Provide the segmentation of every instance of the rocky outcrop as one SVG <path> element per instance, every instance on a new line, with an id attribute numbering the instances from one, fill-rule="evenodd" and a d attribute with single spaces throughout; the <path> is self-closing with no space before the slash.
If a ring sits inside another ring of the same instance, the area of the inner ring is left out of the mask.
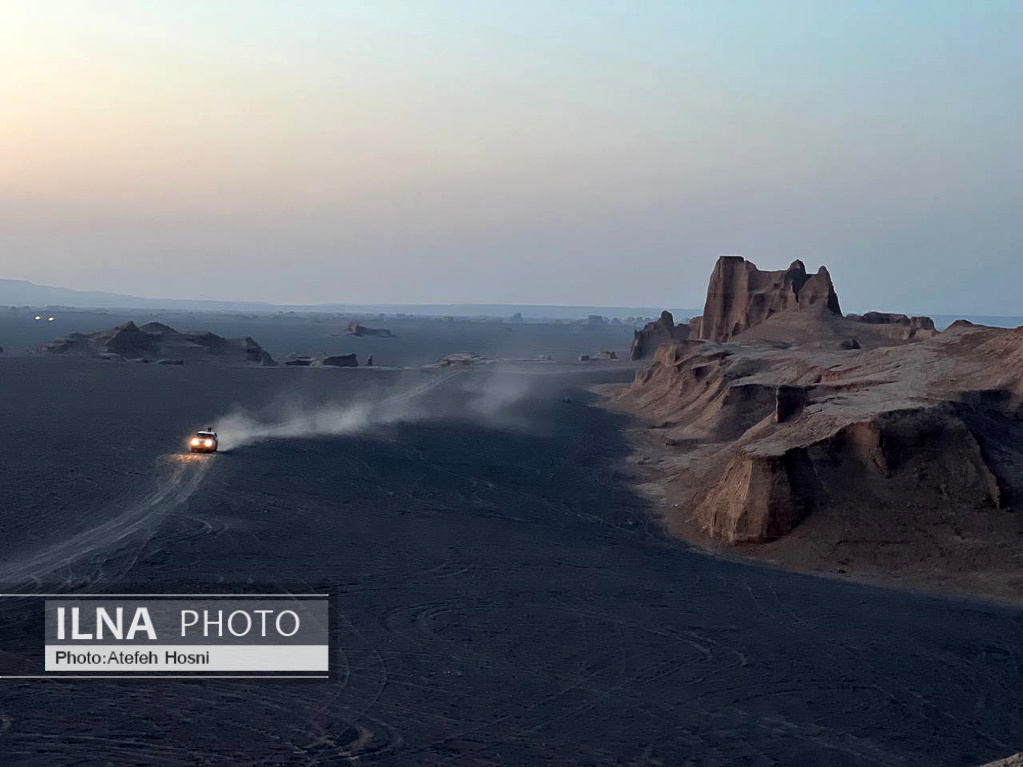
<path id="1" fill-rule="evenodd" d="M 822 349 L 867 349 L 926 340 L 938 333 L 931 318 L 880 312 L 843 316 L 832 280 L 824 266 L 815 274 L 808 274 L 802 262 L 796 261 L 786 270 L 764 272 L 742 257 L 722 257 L 717 262 L 709 284 L 704 316 L 690 319 L 690 338 L 718 341 L 757 342 L 818 347 Z"/>
<path id="2" fill-rule="evenodd" d="M 583 354 L 578 356 L 578 361 L 613 361 L 618 359 L 616 352 L 611 350 L 603 350 L 588 354 Z"/>
<path id="3" fill-rule="evenodd" d="M 351 321 L 348 325 L 345 334 L 355 336 L 365 336 L 389 338 L 394 337 L 390 330 L 381 328 L 372 328 L 362 325 L 356 321 Z"/>
<path id="4" fill-rule="evenodd" d="M 320 361 L 321 365 L 334 367 L 358 367 L 357 355 L 353 353 L 348 354 L 330 355 L 323 357 Z"/>
<path id="5" fill-rule="evenodd" d="M 650 366 L 638 372 L 631 386 L 612 395 L 611 403 L 649 421 L 646 437 L 637 439 L 634 460 L 641 484 L 660 507 L 668 532 L 703 546 L 736 545 L 741 553 L 806 570 L 839 574 L 888 575 L 904 583 L 1023 599 L 1018 567 L 1023 549 L 1023 328 L 1011 330 L 957 322 L 940 334 L 929 318 L 878 312 L 842 317 L 826 270 L 808 276 L 799 262 L 783 272 L 761 272 L 743 259 L 722 259 L 715 268 L 704 317 L 690 320 L 690 338 L 659 344 Z"/>
<path id="6" fill-rule="evenodd" d="M 739 256 L 722 256 L 718 260 L 711 277 L 704 310 L 700 324 L 698 337 L 706 340 L 726 341 L 763 322 L 774 314 L 820 306 L 835 315 L 841 316 L 839 301 L 827 269 L 822 266 L 815 275 L 808 274 L 803 263 L 797 259 L 787 269 L 778 271 L 761 271 L 751 262 Z"/>
<path id="7" fill-rule="evenodd" d="M 881 326 L 893 339 L 900 340 L 926 339 L 932 337 L 938 333 L 933 321 L 930 317 L 922 316 L 915 316 L 911 317 L 904 314 L 871 311 L 861 315 L 850 314 L 846 316 L 847 320 L 873 326 Z"/>
<path id="8" fill-rule="evenodd" d="M 684 463 L 685 469 L 668 479 L 688 500 L 679 507 L 710 536 L 729 543 L 764 542 L 788 535 L 810 515 L 827 510 L 846 519 L 875 519 L 896 509 L 911 509 L 923 519 L 1023 507 L 1023 331 L 963 326 L 920 343 L 856 352 L 742 346 L 694 340 L 660 347 L 650 368 L 639 372 L 623 399 L 656 422 L 666 425 L 666 444 L 696 446 Z M 851 525 L 845 534 L 856 535 Z"/>
<path id="9" fill-rule="evenodd" d="M 480 355 L 476 353 L 469 352 L 467 353 L 455 353 L 447 354 L 431 366 L 440 367 L 471 367 L 494 364 L 497 360 Z"/>
<path id="10" fill-rule="evenodd" d="M 291 354 L 283 365 L 295 367 L 319 367 L 323 366 L 332 367 L 358 367 L 357 355 L 353 353 L 334 355 L 328 355 L 324 353 L 314 356 Z"/>
<path id="11" fill-rule="evenodd" d="M 106 359 L 139 360 L 168 359 L 201 362 L 243 362 L 271 366 L 276 364 L 272 356 L 250 337 L 238 338 L 225 338 L 207 331 L 180 332 L 165 324 L 154 322 L 138 327 L 133 321 L 111 329 L 90 334 L 72 333 L 65 337 L 37 347 L 35 351 L 39 354 L 89 356 Z"/>
<path id="12" fill-rule="evenodd" d="M 630 350 L 630 359 L 635 360 L 651 358 L 659 346 L 663 344 L 686 340 L 690 337 L 691 329 L 689 325 L 685 323 L 676 324 L 670 311 L 664 310 L 658 319 L 645 325 L 642 329 L 635 331 Z"/>

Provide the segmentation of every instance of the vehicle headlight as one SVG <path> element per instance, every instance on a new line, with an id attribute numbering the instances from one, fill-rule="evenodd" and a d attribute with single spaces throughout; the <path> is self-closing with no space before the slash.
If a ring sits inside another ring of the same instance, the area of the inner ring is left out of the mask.
<path id="1" fill-rule="evenodd" d="M 193 438 L 190 443 L 194 446 L 198 446 L 200 443 L 200 439 L 198 438 Z"/>
<path id="2" fill-rule="evenodd" d="M 208 447 L 212 447 L 214 443 L 212 439 L 208 439 L 206 440 L 205 441 L 205 446 Z"/>

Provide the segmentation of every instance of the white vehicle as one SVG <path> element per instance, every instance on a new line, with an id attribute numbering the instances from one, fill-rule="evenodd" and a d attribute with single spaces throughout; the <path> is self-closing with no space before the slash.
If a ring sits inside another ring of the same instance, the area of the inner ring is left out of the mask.
<path id="1" fill-rule="evenodd" d="M 218 447 L 218 439 L 217 434 L 211 427 L 206 430 L 199 431 L 189 440 L 189 448 L 192 453 L 213 453 L 217 451 Z"/>

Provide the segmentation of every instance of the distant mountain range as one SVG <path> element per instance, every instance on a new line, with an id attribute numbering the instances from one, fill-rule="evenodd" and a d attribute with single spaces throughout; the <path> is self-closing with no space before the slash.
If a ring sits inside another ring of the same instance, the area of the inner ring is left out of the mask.
<path id="1" fill-rule="evenodd" d="M 150 309 L 159 308 L 193 310 L 231 310 L 235 311 L 272 310 L 273 305 L 256 302 L 231 302 L 206 300 L 152 299 L 113 293 L 93 291 L 83 291 L 37 284 L 23 280 L 0 279 L 0 306 L 62 306 L 84 308 L 137 308 Z"/>
<path id="2" fill-rule="evenodd" d="M 107 292 L 77 290 L 36 284 L 25 280 L 0 279 L 0 306 L 61 307 L 85 308 L 244 312 L 267 313 L 284 311 L 339 313 L 374 313 L 437 316 L 510 317 L 518 312 L 525 318 L 578 319 L 593 315 L 612 317 L 656 317 L 662 308 L 645 307 L 567 306 L 503 304 L 339 304 L 293 305 L 258 302 L 147 298 Z M 680 319 L 699 314 L 699 310 L 673 310 Z"/>
<path id="3" fill-rule="evenodd" d="M 664 307 L 563 306 L 547 305 L 470 303 L 464 304 L 339 304 L 291 305 L 260 302 L 149 298 L 97 291 L 83 291 L 37 284 L 24 280 L 0 279 L 0 306 L 67 307 L 90 309 L 125 309 L 265 313 L 288 311 L 315 313 L 384 314 L 404 314 L 425 316 L 510 317 L 517 313 L 528 319 L 583 319 L 590 315 L 610 317 L 657 317 Z M 959 318 L 982 324 L 1003 327 L 1023 326 L 1023 316 L 988 316 L 953 314 L 931 314 L 939 330 Z M 678 309 L 668 307 L 679 322 L 701 314 L 701 309 Z"/>

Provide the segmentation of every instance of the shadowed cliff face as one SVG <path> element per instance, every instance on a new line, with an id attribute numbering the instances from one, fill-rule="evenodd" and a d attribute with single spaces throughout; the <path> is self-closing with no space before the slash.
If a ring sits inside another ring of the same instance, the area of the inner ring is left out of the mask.
<path id="1" fill-rule="evenodd" d="M 766 273 L 740 257 L 721 257 L 710 279 L 705 316 L 691 320 L 689 337 L 677 338 L 670 315 L 636 333 L 634 353 L 659 342 L 651 364 L 615 402 L 654 422 L 637 462 L 663 506 L 669 531 L 690 540 L 754 546 L 774 561 L 832 571 L 853 561 L 896 577 L 911 565 L 923 579 L 941 576 L 943 584 L 998 595 L 1023 596 L 1015 564 L 1023 555 L 1023 375 L 1023 328 L 1012 330 L 956 322 L 939 334 L 930 318 L 880 312 L 843 316 L 827 269 L 810 276 L 798 260 L 785 270 Z"/>
<path id="2" fill-rule="evenodd" d="M 812 306 L 822 306 L 834 315 L 841 316 L 839 300 L 827 268 L 822 266 L 815 275 L 809 275 L 801 261 L 795 260 L 786 270 L 762 271 L 751 262 L 739 256 L 723 256 L 718 259 L 710 280 L 704 312 L 700 325 L 699 338 L 717 341 L 726 341 L 780 312 L 805 309 Z"/>
<path id="3" fill-rule="evenodd" d="M 648 323 L 640 330 L 635 331 L 630 350 L 630 358 L 635 360 L 653 357 L 656 350 L 662 344 L 686 340 L 691 336 L 691 328 L 689 324 L 683 323 L 676 324 L 671 312 L 664 310 L 658 319 Z"/>
<path id="4" fill-rule="evenodd" d="M 662 478 L 683 498 L 674 512 L 691 520 L 713 538 L 729 543 L 764 542 L 785 536 L 819 513 L 842 522 L 844 538 L 855 539 L 866 530 L 892 530 L 900 516 L 922 526 L 967 523 L 986 515 L 992 531 L 996 522 L 1019 526 L 1023 475 L 1023 331 L 961 325 L 923 342 L 863 351 L 829 351 L 693 341 L 662 346 L 650 367 L 640 372 L 622 400 L 662 425 L 667 444 L 683 447 L 684 467 Z M 893 532 L 887 540 L 904 542 Z"/>

